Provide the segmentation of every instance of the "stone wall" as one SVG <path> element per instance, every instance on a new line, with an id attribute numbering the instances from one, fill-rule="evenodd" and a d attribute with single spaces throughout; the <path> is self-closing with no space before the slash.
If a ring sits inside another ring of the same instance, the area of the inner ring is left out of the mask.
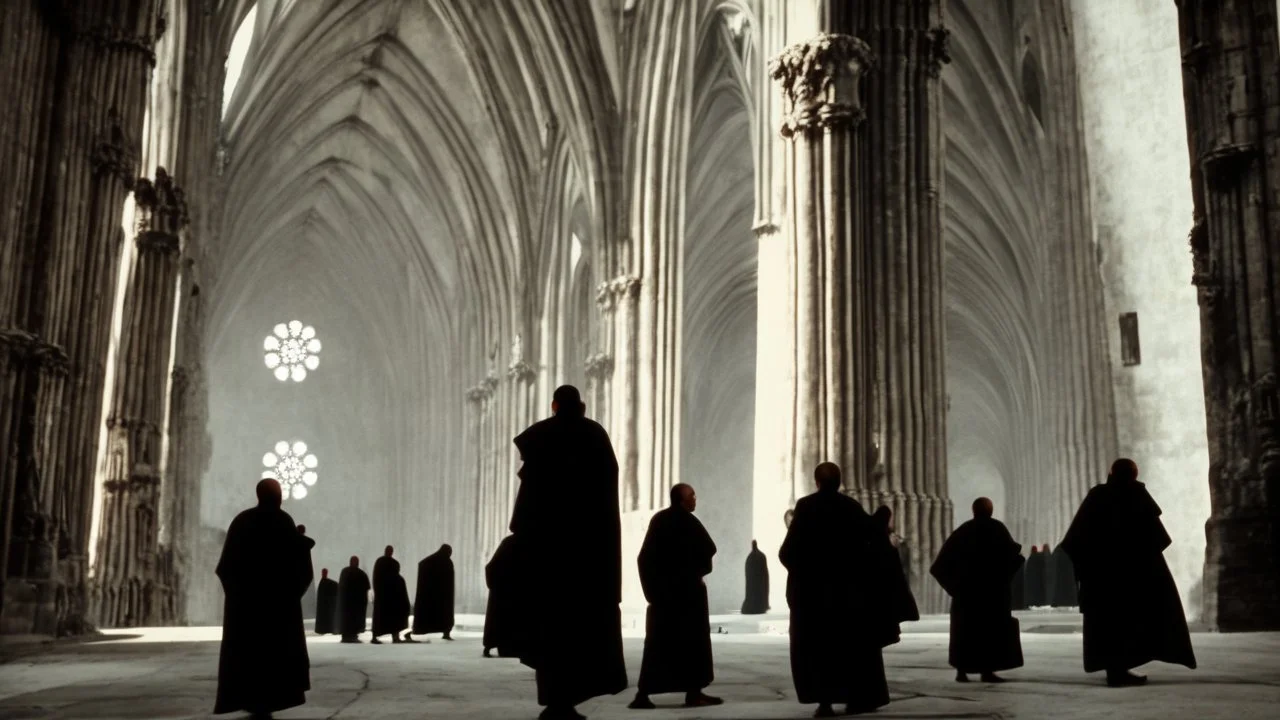
<path id="1" fill-rule="evenodd" d="M 1183 103 L 1177 10 L 1168 0 L 1077 0 L 1072 7 L 1092 183 L 1096 234 L 1105 285 L 1120 454 L 1134 459 L 1141 467 L 1141 477 L 1164 511 L 1163 520 L 1175 543 L 1165 552 L 1190 616 L 1199 614 L 1205 543 L 1204 524 L 1209 515 L 1208 456 L 1201 370 L 1199 317 L 1187 236 L 1192 224 L 1192 200 Z M 1122 363 L 1118 316 L 1137 312 L 1141 355 L 1140 365 L 1126 366 Z"/>

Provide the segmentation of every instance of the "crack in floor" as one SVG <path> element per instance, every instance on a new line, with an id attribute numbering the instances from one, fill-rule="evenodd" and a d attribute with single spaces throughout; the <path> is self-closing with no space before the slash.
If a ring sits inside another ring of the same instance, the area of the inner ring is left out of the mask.
<path id="1" fill-rule="evenodd" d="M 344 712 L 356 702 L 369 690 L 371 683 L 371 676 L 366 672 L 358 668 L 349 668 L 363 677 L 363 681 L 360 687 L 356 689 L 353 697 L 324 719 L 327 720 L 333 720 Z"/>

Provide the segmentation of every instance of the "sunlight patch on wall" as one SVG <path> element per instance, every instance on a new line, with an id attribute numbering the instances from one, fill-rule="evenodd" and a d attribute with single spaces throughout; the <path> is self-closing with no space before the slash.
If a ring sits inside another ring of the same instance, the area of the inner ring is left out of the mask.
<path id="1" fill-rule="evenodd" d="M 224 83 L 221 114 L 225 116 L 227 108 L 240 79 L 244 63 L 251 45 L 258 7 L 256 3 L 249 11 L 237 30 L 228 53 Z"/>

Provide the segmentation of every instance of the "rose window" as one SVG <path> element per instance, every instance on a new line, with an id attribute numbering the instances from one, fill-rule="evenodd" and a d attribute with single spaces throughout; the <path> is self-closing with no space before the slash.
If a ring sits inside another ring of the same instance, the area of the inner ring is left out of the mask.
<path id="1" fill-rule="evenodd" d="M 274 327 L 273 334 L 266 337 L 263 344 L 265 353 L 264 360 L 267 368 L 272 370 L 276 378 L 281 381 L 292 380 L 299 383 L 305 379 L 309 371 L 313 371 L 318 367 L 321 344 L 313 327 L 303 325 L 298 319 L 287 323 L 280 323 Z"/>
<path id="2" fill-rule="evenodd" d="M 316 456 L 307 452 L 308 448 L 304 442 L 296 441 L 291 444 L 285 441 L 279 441 L 274 448 L 274 452 L 268 452 L 263 457 L 263 464 L 266 469 L 261 475 L 265 478 L 274 478 L 281 484 L 283 498 L 303 499 L 308 493 L 308 489 L 316 483 L 318 476 L 316 470 L 318 463 Z"/>

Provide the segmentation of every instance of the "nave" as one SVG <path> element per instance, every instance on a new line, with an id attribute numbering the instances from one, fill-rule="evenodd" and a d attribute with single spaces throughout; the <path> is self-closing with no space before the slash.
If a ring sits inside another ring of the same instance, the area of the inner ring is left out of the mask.
<path id="1" fill-rule="evenodd" d="M 947 663 L 946 616 L 931 616 L 904 626 L 903 641 L 884 650 L 892 703 L 868 718 L 943 718 L 1173 720 L 1180 718 L 1250 720 L 1273 717 L 1280 698 L 1280 633 L 1192 634 L 1201 667 L 1196 671 L 1156 663 L 1144 670 L 1151 678 L 1147 687 L 1119 690 L 1106 687 L 1100 676 L 1082 673 L 1078 613 L 1032 611 L 1019 614 L 1026 667 L 1008 673 L 1005 685 L 957 684 Z M 109 630 L 103 640 L 87 643 L 29 644 L 11 636 L 0 648 L 0 718 L 13 720 L 109 718 L 119 720 L 207 718 L 215 690 L 219 627 Z M 279 720 L 356 720 L 366 718 L 532 719 L 533 674 L 514 660 L 481 658 L 478 616 L 459 616 L 458 641 L 413 645 L 341 645 L 335 637 L 309 637 L 313 689 L 305 706 L 275 714 Z M 713 636 L 717 678 L 709 690 L 726 699 L 725 706 L 697 709 L 681 709 L 679 695 L 655 696 L 659 710 L 627 710 L 631 691 L 585 703 L 578 709 L 595 720 L 796 719 L 809 717 L 813 709 L 796 704 L 790 675 L 785 620 L 760 622 L 756 633 L 738 616 L 713 616 L 711 623 L 727 632 Z M 626 630 L 624 634 L 628 674 L 633 687 L 640 664 L 643 630 Z"/>

